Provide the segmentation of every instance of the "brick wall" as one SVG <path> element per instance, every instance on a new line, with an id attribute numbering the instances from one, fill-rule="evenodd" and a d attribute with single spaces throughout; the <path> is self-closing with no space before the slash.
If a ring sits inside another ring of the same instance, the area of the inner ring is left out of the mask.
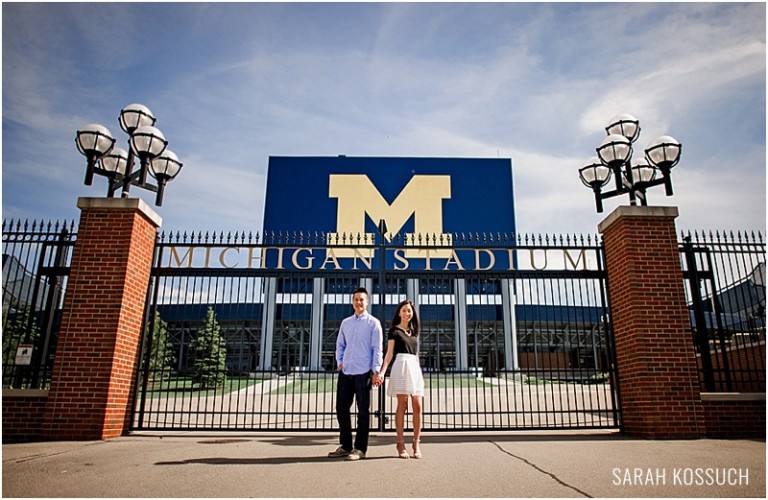
<path id="1" fill-rule="evenodd" d="M 765 393 L 757 394 L 707 393 L 702 395 L 706 421 L 707 437 L 712 438 L 760 438 L 765 439 L 766 433 L 766 408 Z"/>
<path id="2" fill-rule="evenodd" d="M 105 439 L 122 435 L 130 414 L 131 391 L 138 366 L 140 336 L 156 234 L 159 219 L 140 199 L 81 199 L 77 205 L 82 209 L 77 241 L 73 255 L 68 287 L 53 370 L 51 388 L 43 422 L 43 434 L 50 439 Z"/>
<path id="3" fill-rule="evenodd" d="M 731 385 L 730 390 L 734 392 L 760 392 L 765 393 L 765 341 L 744 345 L 731 346 L 724 352 L 712 352 L 710 356 L 712 367 L 714 371 L 715 391 L 729 391 L 726 374 L 729 374 Z M 705 387 L 704 382 L 704 373 L 700 371 L 700 379 L 701 387 Z M 701 368 L 701 355 L 697 354 L 698 367 Z M 726 372 L 723 356 L 727 361 L 728 370 Z"/>
<path id="4" fill-rule="evenodd" d="M 683 281 L 674 220 L 677 215 L 677 208 L 624 206 L 617 209 L 600 226 L 605 247 L 612 322 L 614 329 L 624 430 L 630 434 L 648 438 L 695 438 L 704 436 L 705 427 L 698 383 L 695 355 L 690 337 L 690 322 L 685 300 Z"/>
<path id="5" fill-rule="evenodd" d="M 568 368 L 572 368 L 570 353 L 563 352 L 557 353 L 542 353 L 520 352 L 518 356 L 519 365 L 522 370 L 546 370 Z"/>
<path id="6" fill-rule="evenodd" d="M 48 390 L 28 390 L 10 389 L 3 390 L 2 397 L 2 439 L 3 443 L 24 442 L 40 440 L 42 421 L 48 395 Z"/>

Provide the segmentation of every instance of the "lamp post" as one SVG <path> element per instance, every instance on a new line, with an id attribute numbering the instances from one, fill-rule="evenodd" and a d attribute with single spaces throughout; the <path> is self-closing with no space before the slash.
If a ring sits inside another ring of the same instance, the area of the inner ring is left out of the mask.
<path id="1" fill-rule="evenodd" d="M 579 170 L 580 180 L 594 192 L 597 213 L 603 212 L 602 200 L 621 195 L 628 194 L 631 205 L 637 205 L 638 199 L 641 205 L 647 206 L 646 190 L 650 187 L 663 184 L 667 196 L 671 196 L 673 192 L 670 171 L 680 160 L 682 145 L 670 136 L 661 136 L 653 140 L 644 151 L 644 159 L 632 160 L 633 144 L 639 136 L 640 130 L 639 120 L 628 114 L 622 114 L 613 118 L 606 128 L 607 136 L 596 149 L 597 155 L 587 160 Z M 610 182 L 611 176 L 615 178 L 615 188 L 611 191 L 603 192 L 602 188 Z"/>
<path id="2" fill-rule="evenodd" d="M 116 141 L 106 127 L 98 124 L 89 124 L 77 131 L 76 140 L 77 149 L 87 158 L 86 174 L 84 184 L 92 185 L 94 173 L 109 178 L 107 195 L 112 198 L 116 190 L 121 188 L 121 197 L 128 197 L 131 184 L 156 193 L 155 205 L 161 206 L 165 184 L 177 176 L 183 165 L 175 154 L 167 148 L 168 142 L 161 131 L 154 127 L 156 120 L 149 108 L 140 104 L 130 104 L 121 110 L 118 121 L 122 130 L 128 134 L 128 151 L 115 146 Z M 157 185 L 147 181 L 147 173 L 157 180 Z M 137 156 L 139 160 L 139 169 L 134 172 L 134 164 Z"/>

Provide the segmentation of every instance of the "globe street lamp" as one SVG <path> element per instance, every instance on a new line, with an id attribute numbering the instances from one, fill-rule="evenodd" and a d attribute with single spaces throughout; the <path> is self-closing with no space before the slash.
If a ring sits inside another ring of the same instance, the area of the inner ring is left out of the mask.
<path id="1" fill-rule="evenodd" d="M 588 159 L 579 170 L 580 179 L 585 185 L 593 190 L 598 214 L 603 211 L 602 200 L 628 193 L 631 205 L 636 205 L 638 199 L 643 206 L 647 205 L 646 191 L 649 187 L 664 184 L 667 197 L 673 194 L 670 172 L 680 159 L 682 145 L 671 136 L 661 136 L 653 140 L 645 150 L 644 158 L 640 160 L 632 160 L 633 144 L 639 136 L 640 130 L 639 120 L 628 114 L 622 114 L 613 118 L 606 129 L 607 136 L 596 149 L 597 156 Z M 616 184 L 612 191 L 603 192 L 602 188 L 610 182 L 612 175 Z"/>
<path id="2" fill-rule="evenodd" d="M 92 185 L 94 173 L 109 178 L 107 195 L 112 198 L 116 190 L 121 187 L 121 197 L 128 197 L 131 184 L 157 193 L 155 204 L 161 207 L 165 183 L 176 177 L 183 166 L 176 154 L 167 149 L 168 142 L 161 131 L 154 127 L 156 120 L 149 108 L 140 104 L 130 104 L 121 110 L 118 121 L 122 130 L 129 135 L 128 151 L 115 146 L 115 140 L 107 128 L 98 124 L 89 124 L 77 131 L 76 140 L 77 149 L 87 158 L 87 168 L 84 184 Z M 147 173 L 157 180 L 157 185 L 147 182 Z M 134 172 L 134 164 L 137 156 L 139 160 L 139 169 Z"/>

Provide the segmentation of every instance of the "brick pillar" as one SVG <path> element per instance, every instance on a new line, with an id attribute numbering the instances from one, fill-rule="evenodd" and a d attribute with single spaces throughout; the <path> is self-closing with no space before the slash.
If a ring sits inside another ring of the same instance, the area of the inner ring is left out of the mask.
<path id="1" fill-rule="evenodd" d="M 140 337 L 157 229 L 162 219 L 139 198 L 79 198 L 78 203 L 81 215 L 72 261 L 58 340 L 50 390 L 43 419 L 42 434 L 47 439 L 75 440 L 106 439 L 119 436 L 128 428 L 131 398 L 139 360 Z"/>
<path id="2" fill-rule="evenodd" d="M 629 434 L 647 438 L 696 438 L 705 436 L 704 410 L 701 402 L 695 354 L 691 336 L 690 318 L 686 305 L 682 271 L 674 220 L 678 215 L 677 207 L 620 206 L 598 226 L 604 241 L 610 298 L 611 318 L 614 330 L 624 430 Z"/>

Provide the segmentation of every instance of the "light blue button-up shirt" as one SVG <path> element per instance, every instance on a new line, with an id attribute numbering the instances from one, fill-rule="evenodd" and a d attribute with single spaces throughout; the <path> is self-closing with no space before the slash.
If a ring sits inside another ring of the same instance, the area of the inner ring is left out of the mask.
<path id="1" fill-rule="evenodd" d="M 379 372 L 383 362 L 383 337 L 381 323 L 366 311 L 358 316 L 354 315 L 344 319 L 341 323 L 336 345 L 336 359 L 338 364 L 342 365 L 343 373 L 349 375 L 360 375 L 370 371 Z"/>

